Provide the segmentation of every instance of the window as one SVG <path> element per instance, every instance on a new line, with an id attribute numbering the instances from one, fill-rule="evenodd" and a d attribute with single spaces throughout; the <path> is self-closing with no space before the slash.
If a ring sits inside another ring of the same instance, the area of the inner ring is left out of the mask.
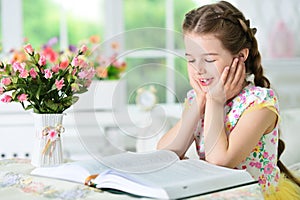
<path id="1" fill-rule="evenodd" d="M 58 37 L 60 40 L 62 48 L 66 48 L 68 44 L 76 44 L 83 39 L 88 38 L 92 35 L 101 35 L 103 32 L 103 1 L 97 0 L 82 1 L 78 0 L 66 0 L 62 1 L 58 0 L 27 0 L 23 2 L 24 35 L 33 46 L 39 46 L 43 44 L 53 37 Z"/>
<path id="2" fill-rule="evenodd" d="M 133 91 L 146 85 L 153 85 L 156 87 L 159 103 L 167 103 L 182 102 L 185 96 L 187 91 L 190 87 L 188 83 L 185 60 L 183 57 L 183 47 L 181 31 L 181 24 L 185 13 L 196 6 L 194 1 L 178 0 L 145 0 L 141 1 L 125 0 L 124 3 L 125 41 L 125 49 L 131 53 L 126 54 L 128 66 L 128 85 L 129 95 L 134 95 Z M 129 96 L 130 103 L 134 103 L 133 98 Z"/>
<path id="3" fill-rule="evenodd" d="M 128 95 L 133 94 L 133 90 L 138 89 L 139 86 L 145 85 L 146 81 L 155 85 L 158 97 L 160 103 L 171 103 L 181 101 L 189 88 L 186 73 L 186 65 L 182 55 L 183 47 L 181 33 L 181 24 L 185 13 L 192 8 L 194 8 L 196 3 L 192 0 L 143 0 L 139 1 L 129 0 L 90 0 L 86 1 L 76 0 L 28 0 L 24 1 L 18 0 L 14 0 L 13 4 L 20 5 L 22 9 L 19 14 L 22 13 L 23 18 L 19 23 L 23 29 L 19 33 L 26 38 L 26 42 L 30 42 L 35 47 L 39 47 L 54 37 L 58 37 L 61 49 L 66 48 L 68 44 L 76 44 L 81 40 L 87 38 L 92 35 L 98 35 L 104 39 L 121 30 L 126 33 L 124 39 L 124 47 L 129 53 L 124 55 L 128 64 Z M 115 9 L 115 13 L 110 13 L 112 12 L 106 8 Z M 134 99 L 129 102 L 134 104 Z M 17 43 L 24 42 L 22 37 L 22 41 Z"/>

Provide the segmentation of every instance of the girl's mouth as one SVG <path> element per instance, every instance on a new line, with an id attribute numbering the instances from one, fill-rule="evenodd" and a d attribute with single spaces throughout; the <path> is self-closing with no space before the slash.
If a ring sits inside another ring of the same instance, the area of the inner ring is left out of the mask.
<path id="1" fill-rule="evenodd" d="M 213 80 L 213 78 L 203 78 L 199 79 L 201 85 L 203 86 L 207 86 L 211 84 Z"/>

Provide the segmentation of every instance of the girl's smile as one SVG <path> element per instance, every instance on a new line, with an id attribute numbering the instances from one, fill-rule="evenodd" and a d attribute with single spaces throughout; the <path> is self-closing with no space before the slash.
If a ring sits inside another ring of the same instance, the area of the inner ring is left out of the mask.
<path id="1" fill-rule="evenodd" d="M 200 78 L 199 80 L 201 85 L 204 86 L 208 86 L 213 82 L 214 78 Z"/>

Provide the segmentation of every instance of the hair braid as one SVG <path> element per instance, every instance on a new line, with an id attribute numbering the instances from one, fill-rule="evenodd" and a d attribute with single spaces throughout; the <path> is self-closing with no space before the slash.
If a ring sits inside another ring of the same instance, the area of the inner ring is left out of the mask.
<path id="1" fill-rule="evenodd" d="M 300 187 L 300 180 L 295 177 L 290 170 L 288 170 L 286 166 L 280 161 L 280 157 L 283 152 L 285 148 L 285 144 L 283 140 L 279 139 L 278 143 L 278 147 L 277 164 L 278 168 L 279 166 L 280 171 L 284 173 L 287 178 L 291 180 Z"/>
<path id="2" fill-rule="evenodd" d="M 247 68 L 247 72 L 254 75 L 254 84 L 257 86 L 263 87 L 270 88 L 270 81 L 264 76 L 264 72 L 263 68 L 261 64 L 261 56 L 259 51 L 258 50 L 258 46 L 256 38 L 255 39 L 256 28 L 250 28 L 250 20 L 248 19 L 239 19 L 240 24 L 244 31 L 248 39 L 248 42 L 250 42 L 249 49 L 249 57 L 247 60 L 247 65 L 246 63 Z"/>

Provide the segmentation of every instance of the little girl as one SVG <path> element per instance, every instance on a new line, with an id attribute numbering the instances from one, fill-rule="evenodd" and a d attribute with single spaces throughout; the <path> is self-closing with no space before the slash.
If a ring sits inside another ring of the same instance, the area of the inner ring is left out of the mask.
<path id="1" fill-rule="evenodd" d="M 279 157 L 283 150 L 284 144 L 279 138 L 278 124 L 279 120 L 279 113 L 278 100 L 274 92 L 270 87 L 270 83 L 263 73 L 260 54 L 255 36 L 256 29 L 250 27 L 250 23 L 239 10 L 229 3 L 224 1 L 194 9 L 186 14 L 183 25 L 184 41 L 186 49 L 186 56 L 188 63 L 188 72 L 191 85 L 193 89 L 187 95 L 187 101 L 182 117 L 176 125 L 161 138 L 158 144 L 158 149 L 168 149 L 174 151 L 182 158 L 194 140 L 199 158 L 218 165 L 240 169 L 246 169 L 259 183 L 266 199 L 300 199 L 300 181 L 291 174 L 280 161 Z"/>

